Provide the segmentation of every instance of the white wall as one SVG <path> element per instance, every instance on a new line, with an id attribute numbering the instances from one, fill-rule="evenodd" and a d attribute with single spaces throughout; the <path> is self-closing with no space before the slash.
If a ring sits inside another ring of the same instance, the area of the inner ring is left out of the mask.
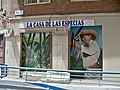
<path id="1" fill-rule="evenodd" d="M 52 38 L 53 36 L 52 43 L 52 56 L 53 54 L 52 59 L 52 68 L 55 69 L 68 69 L 68 35 L 63 35 L 57 36 L 59 35 L 53 35 Z"/>
<path id="2" fill-rule="evenodd" d="M 115 16 L 113 15 L 114 16 L 110 16 L 96 17 L 95 21 L 96 19 L 96 24 L 101 24 L 103 28 L 103 47 L 104 53 L 103 51 L 104 55 L 104 58 L 103 65 L 104 63 L 103 67 L 104 71 L 120 71 L 120 39 L 119 41 L 120 35 L 120 15 Z"/>
<path id="3" fill-rule="evenodd" d="M 20 66 L 20 37 L 7 37 L 6 40 L 5 53 L 5 63 L 9 65 L 10 66 Z"/>
<path id="4" fill-rule="evenodd" d="M 20 66 L 20 37 L 7 37 L 6 40 L 5 53 L 5 64 L 7 64 L 9 66 Z M 14 77 L 12 76 L 19 78 L 17 77 L 19 77 L 19 70 L 13 69 L 9 69 L 8 76 L 8 77 L 12 77 L 10 76 Z"/>

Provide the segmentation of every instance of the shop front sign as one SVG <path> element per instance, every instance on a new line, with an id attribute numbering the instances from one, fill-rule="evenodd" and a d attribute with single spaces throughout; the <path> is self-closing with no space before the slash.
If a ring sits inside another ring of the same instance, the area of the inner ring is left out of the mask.
<path id="1" fill-rule="evenodd" d="M 34 28 L 47 27 L 63 27 L 68 26 L 66 27 L 77 26 L 94 26 L 94 19 L 88 19 L 84 20 L 85 19 L 81 20 L 63 20 L 49 21 L 41 21 L 27 22 L 23 22 L 19 23 L 19 28 Z"/>

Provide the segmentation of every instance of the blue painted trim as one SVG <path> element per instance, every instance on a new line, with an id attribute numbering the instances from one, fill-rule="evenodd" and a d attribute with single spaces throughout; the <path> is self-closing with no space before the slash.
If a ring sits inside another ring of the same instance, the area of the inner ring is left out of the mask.
<path id="1" fill-rule="evenodd" d="M 37 83 L 27 82 L 27 83 L 31 84 L 45 88 L 49 88 L 49 90 L 68 90 L 63 88 L 58 87 L 45 84 L 41 83 Z"/>
<path id="2" fill-rule="evenodd" d="M 39 71 L 46 71 L 44 72 L 48 71 L 52 71 L 63 72 L 76 73 L 91 73 L 104 74 L 120 74 L 119 70 L 118 72 L 112 71 L 88 71 L 74 70 L 66 70 L 54 69 L 50 69 L 36 68 L 23 67 L 11 66 L 6 66 L 0 65 L 0 68 L 4 67 L 3 68 L 17 69 L 21 70 L 25 70 L 30 71 L 28 70 Z"/>

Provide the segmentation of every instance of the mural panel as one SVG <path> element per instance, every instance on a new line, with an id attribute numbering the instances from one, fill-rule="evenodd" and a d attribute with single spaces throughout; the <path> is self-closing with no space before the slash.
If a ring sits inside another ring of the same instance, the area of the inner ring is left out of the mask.
<path id="1" fill-rule="evenodd" d="M 91 70 L 95 69 L 98 70 L 102 70 L 103 66 L 103 57 L 102 53 L 103 49 L 102 44 L 102 26 L 80 26 L 78 27 L 71 27 L 70 34 L 71 43 L 70 54 L 70 69 L 73 70 Z"/>
<path id="2" fill-rule="evenodd" d="M 23 34 L 22 51 L 22 66 L 25 67 L 40 68 L 47 68 L 47 69 L 51 67 L 50 62 L 50 33 L 42 32 L 38 33 L 25 33 Z"/>

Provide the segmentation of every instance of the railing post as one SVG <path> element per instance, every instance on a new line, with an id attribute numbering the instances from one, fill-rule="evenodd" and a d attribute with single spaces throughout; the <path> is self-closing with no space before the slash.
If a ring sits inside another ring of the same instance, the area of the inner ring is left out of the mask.
<path id="1" fill-rule="evenodd" d="M 99 78 L 99 86 L 101 86 L 101 80 Z"/>
<path id="2" fill-rule="evenodd" d="M 25 75 L 27 76 L 24 76 L 27 78 L 25 80 L 27 81 L 28 80 L 27 77 L 28 78 L 27 74 L 28 76 L 28 72 L 27 70 Z"/>
<path id="3" fill-rule="evenodd" d="M 2 80 L 2 71 L 0 67 L 0 77 Z"/>

